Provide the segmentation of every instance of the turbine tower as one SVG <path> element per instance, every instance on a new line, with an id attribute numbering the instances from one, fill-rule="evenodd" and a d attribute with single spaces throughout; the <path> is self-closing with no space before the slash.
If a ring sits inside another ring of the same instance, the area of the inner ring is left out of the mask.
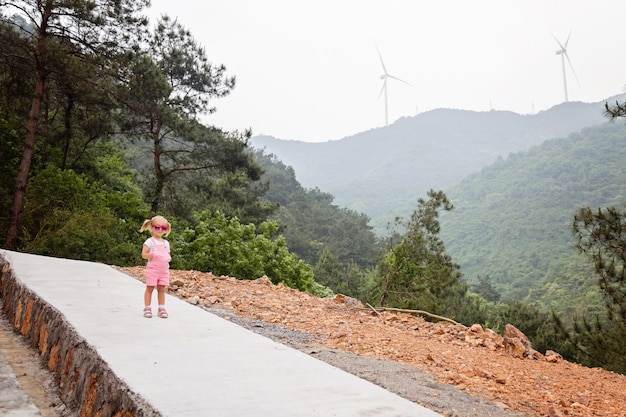
<path id="1" fill-rule="evenodd" d="M 383 70 L 383 74 L 379 78 L 383 80 L 383 85 L 378 97 L 379 98 L 384 92 L 385 106 L 385 126 L 389 125 L 388 124 L 388 104 L 387 81 L 389 78 L 394 79 L 403 83 L 410 85 L 409 83 L 399 78 L 389 74 L 386 69 L 385 65 L 379 50 L 376 45 L 377 52 L 380 59 Z"/>
<path id="2" fill-rule="evenodd" d="M 567 61 L 577 82 L 578 82 L 576 75 L 568 55 L 567 51 L 567 47 L 571 34 L 571 30 L 564 44 L 560 44 L 562 43 L 553 35 L 552 35 L 555 40 L 561 49 L 556 51 L 556 55 L 560 55 L 561 57 L 562 70 L 562 74 L 564 94 L 564 98 L 565 102 L 568 102 L 568 96 L 567 85 L 565 60 L 567 59 Z"/>

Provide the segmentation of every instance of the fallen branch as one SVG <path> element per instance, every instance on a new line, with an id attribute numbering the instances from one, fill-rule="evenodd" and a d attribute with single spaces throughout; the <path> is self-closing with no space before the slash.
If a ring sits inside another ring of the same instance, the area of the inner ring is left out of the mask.
<path id="1" fill-rule="evenodd" d="M 379 311 L 391 311 L 423 315 L 440 320 L 449 322 L 453 324 L 461 326 L 466 328 L 468 327 L 451 319 L 446 317 L 441 316 L 421 310 L 402 309 L 398 308 L 381 307 L 375 308 L 368 304 L 368 306 L 378 314 L 379 314 Z M 362 308 L 362 309 L 369 310 L 369 309 Z"/>
<path id="2" fill-rule="evenodd" d="M 366 303 L 367 306 L 372 310 L 379 316 L 380 316 L 380 313 L 372 306 L 370 305 L 372 304 Z"/>

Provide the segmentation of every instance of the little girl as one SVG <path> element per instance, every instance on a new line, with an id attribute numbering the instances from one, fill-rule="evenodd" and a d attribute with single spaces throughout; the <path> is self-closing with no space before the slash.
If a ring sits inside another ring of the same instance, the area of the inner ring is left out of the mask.
<path id="1" fill-rule="evenodd" d="M 169 263 L 171 260 L 169 242 L 162 238 L 171 232 L 171 225 L 163 216 L 156 216 L 145 221 L 141 227 L 140 232 L 147 230 L 151 231 L 151 237 L 144 242 L 142 250 L 142 258 L 147 260 L 146 271 L 146 289 L 144 295 L 144 317 L 148 318 L 152 317 L 151 303 L 152 293 L 155 287 L 157 288 L 158 308 L 158 316 L 162 318 L 167 318 L 168 316 L 165 306 L 165 289 L 169 284 Z"/>

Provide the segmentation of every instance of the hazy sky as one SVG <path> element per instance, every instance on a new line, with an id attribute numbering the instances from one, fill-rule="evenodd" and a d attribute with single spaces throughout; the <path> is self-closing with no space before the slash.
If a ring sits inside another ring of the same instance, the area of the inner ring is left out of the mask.
<path id="1" fill-rule="evenodd" d="M 399 118 L 438 108 L 454 108 L 481 111 L 508 110 L 523 114 L 540 112 L 564 101 L 562 69 L 557 38 L 563 45 L 571 32 L 567 49 L 575 74 L 567 67 L 568 101 L 595 102 L 623 92 L 626 84 L 626 51 L 623 46 L 626 11 L 626 1 L 622 0 L 341 0 L 233 0 L 211 1 L 185 0 L 153 0 L 149 15 L 156 17 L 163 13 L 177 18 L 205 48 L 210 61 L 215 64 L 225 64 L 229 75 L 237 76 L 237 86 L 229 96 L 215 101 L 216 113 L 203 120 L 207 123 L 229 130 L 252 128 L 254 135 L 267 134 L 282 139 L 316 142 L 334 140 L 385 125 L 385 101 L 381 94 L 383 69 L 377 52 L 378 46 L 388 72 L 411 85 L 388 79 L 388 108 L 390 124 Z"/>

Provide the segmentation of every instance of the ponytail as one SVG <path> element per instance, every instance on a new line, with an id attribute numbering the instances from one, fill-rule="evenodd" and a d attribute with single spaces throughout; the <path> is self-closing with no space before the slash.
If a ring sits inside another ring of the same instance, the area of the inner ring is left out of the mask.
<path id="1" fill-rule="evenodd" d="M 142 232 L 146 230 L 151 230 L 151 224 L 152 220 L 150 219 L 146 219 L 143 223 L 139 231 Z"/>

